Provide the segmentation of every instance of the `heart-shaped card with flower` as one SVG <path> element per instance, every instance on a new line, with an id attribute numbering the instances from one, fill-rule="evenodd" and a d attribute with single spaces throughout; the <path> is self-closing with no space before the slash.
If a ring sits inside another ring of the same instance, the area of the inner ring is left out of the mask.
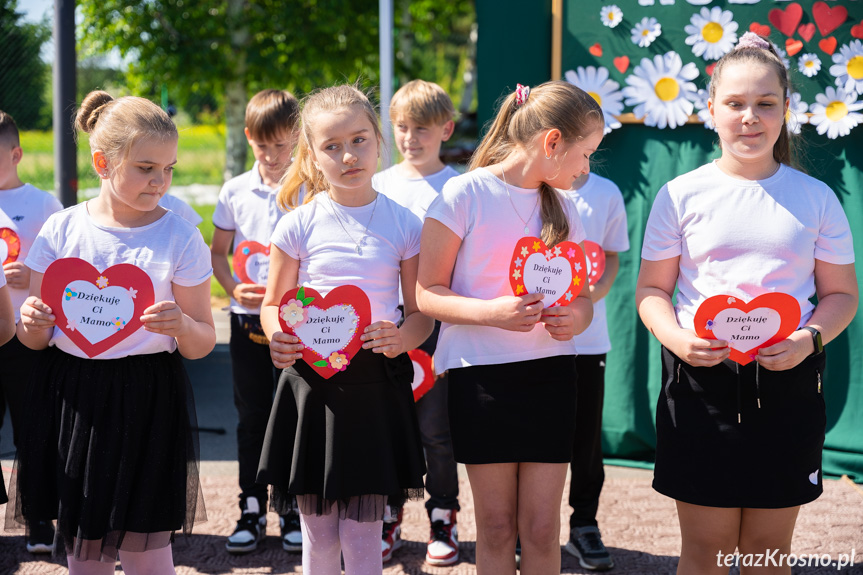
<path id="1" fill-rule="evenodd" d="M 588 285 L 587 266 L 584 253 L 578 244 L 568 241 L 561 242 L 549 249 L 541 238 L 527 236 L 520 239 L 517 243 L 510 261 L 509 272 L 509 280 L 514 294 L 518 296 L 528 293 L 542 293 L 546 296 L 544 300 L 545 307 L 554 307 L 571 303 L 584 287 Z"/>
<path id="2" fill-rule="evenodd" d="M 337 373 L 345 370 L 361 347 L 360 335 L 371 322 L 370 302 L 364 291 L 354 285 L 343 285 L 333 289 L 325 297 L 312 288 L 301 286 L 286 292 L 280 300 L 278 318 L 283 331 L 297 336 L 304 345 L 303 360 L 325 379 L 329 379 Z"/>

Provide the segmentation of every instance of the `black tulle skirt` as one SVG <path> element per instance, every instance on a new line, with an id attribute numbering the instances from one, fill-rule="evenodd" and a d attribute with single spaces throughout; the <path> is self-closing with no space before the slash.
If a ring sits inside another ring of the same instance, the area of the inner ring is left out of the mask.
<path id="1" fill-rule="evenodd" d="M 10 500 L 6 515 L 6 530 L 20 529 L 28 521 L 57 519 L 57 541 L 79 560 L 115 561 L 119 550 L 140 552 L 168 545 L 177 529 L 189 533 L 194 522 L 206 519 L 198 475 L 199 457 L 195 411 L 190 383 L 178 352 L 135 356 L 110 360 L 90 360 L 70 355 L 51 347 L 34 372 L 26 402 L 27 417 L 10 486 Z"/>
<path id="2" fill-rule="evenodd" d="M 413 377 L 412 364 L 406 353 L 392 359 L 361 349 L 346 370 L 324 380 L 303 361 L 282 371 L 267 429 L 257 481 L 272 486 L 271 504 L 278 513 L 289 511 L 294 495 L 303 514 L 328 514 L 333 508 L 344 518 L 365 522 L 382 520 L 388 497 L 413 498 L 422 497 L 425 465 L 411 385 Z"/>

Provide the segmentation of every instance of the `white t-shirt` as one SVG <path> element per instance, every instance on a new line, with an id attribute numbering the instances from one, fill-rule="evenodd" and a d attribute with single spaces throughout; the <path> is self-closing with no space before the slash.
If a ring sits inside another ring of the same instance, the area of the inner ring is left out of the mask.
<path id="1" fill-rule="evenodd" d="M 604 251 L 623 252 L 629 250 L 629 241 L 626 214 L 623 198 L 618 186 L 609 179 L 591 173 L 585 183 L 577 190 L 569 190 L 565 192 L 575 203 L 586 232 L 586 239 L 599 244 Z M 574 337 L 578 354 L 589 354 L 593 355 L 607 353 L 611 348 L 608 332 L 605 297 L 593 304 L 594 313 L 592 322 L 586 331 Z"/>
<path id="2" fill-rule="evenodd" d="M 517 242 L 524 236 L 524 218 L 528 218 L 529 236 L 540 237 L 542 224 L 540 213 L 538 189 L 524 189 L 509 185 L 511 200 L 503 182 L 486 169 L 476 169 L 448 181 L 439 197 L 428 210 L 427 217 L 441 222 L 462 240 L 454 267 L 451 288 L 457 295 L 488 300 L 513 293 L 509 280 L 509 265 Z M 435 369 L 439 373 L 452 368 L 515 362 L 576 353 L 575 341 L 554 341 L 540 322 L 528 333 L 510 331 L 489 326 L 455 325 L 443 321 L 435 354 Z M 562 193 L 559 198 L 568 215 L 570 230 L 569 240 L 578 243 L 585 239 L 585 232 L 575 207 Z"/>
<path id="3" fill-rule="evenodd" d="M 234 233 L 233 250 L 243 241 L 255 241 L 267 247 L 278 222 L 286 212 L 279 207 L 277 201 L 277 191 L 264 184 L 259 169 L 259 165 L 256 161 L 251 170 L 226 182 L 221 190 L 213 216 L 213 224 L 220 229 Z M 260 308 L 246 308 L 231 297 L 231 309 L 232 313 L 260 315 Z M 240 281 L 235 272 L 234 279 Z"/>
<path id="4" fill-rule="evenodd" d="M 697 308 L 707 297 L 726 294 L 748 301 L 764 293 L 777 292 L 789 294 L 797 299 L 801 308 L 801 326 L 808 320 L 815 306 L 809 300 L 815 293 L 814 267 L 816 259 L 838 265 L 854 263 L 851 231 L 845 214 L 833 191 L 822 182 L 784 165 L 771 177 L 758 181 L 738 180 L 724 173 L 712 162 L 667 183 L 657 194 L 646 228 L 642 256 L 646 260 L 656 261 L 680 256 L 675 310 L 680 327 L 691 329 Z"/>
<path id="5" fill-rule="evenodd" d="M 361 207 L 347 207 L 333 202 L 326 193 L 317 193 L 312 200 L 288 213 L 277 225 L 271 242 L 290 257 L 299 261 L 298 285 L 312 287 L 324 296 L 337 286 L 349 284 L 355 285 L 364 291 L 370 300 L 372 322 L 387 320 L 397 323 L 401 317 L 398 307 L 398 290 L 400 274 L 400 263 L 417 255 L 420 247 L 421 223 L 411 212 L 382 194 L 378 194 L 375 201 Z M 355 242 L 360 242 L 362 255 L 357 254 Z"/>
<path id="6" fill-rule="evenodd" d="M 87 203 L 82 203 L 59 212 L 48 219 L 34 242 L 26 263 L 35 272 L 44 273 L 50 264 L 60 258 L 79 258 L 88 262 L 100 271 L 121 263 L 133 264 L 148 274 L 153 283 L 155 302 L 174 301 L 172 284 L 188 287 L 200 285 L 212 275 L 209 251 L 198 229 L 174 212 L 168 211 L 157 221 L 145 226 L 133 228 L 117 228 L 102 226 L 92 219 L 87 209 Z M 99 355 L 94 359 L 111 359 L 176 350 L 177 345 L 175 338 L 165 335 L 152 333 L 141 328 L 115 346 Z M 88 357 L 56 326 L 49 344 L 55 346 L 67 353 L 80 357 Z"/>
<path id="7" fill-rule="evenodd" d="M 180 198 L 167 193 L 162 196 L 158 204 L 176 213 L 188 221 L 194 226 L 198 226 L 204 219 L 188 204 Z"/>
<path id="8" fill-rule="evenodd" d="M 50 215 L 62 209 L 62 204 L 51 194 L 38 189 L 28 183 L 20 187 L 7 190 L 0 190 L 0 264 L 3 264 L 16 248 L 20 250 L 17 256 L 13 261 L 24 262 L 39 231 Z M 21 289 L 10 288 L 9 293 L 15 313 L 16 324 L 20 318 L 20 308 L 29 294 L 29 288 Z"/>

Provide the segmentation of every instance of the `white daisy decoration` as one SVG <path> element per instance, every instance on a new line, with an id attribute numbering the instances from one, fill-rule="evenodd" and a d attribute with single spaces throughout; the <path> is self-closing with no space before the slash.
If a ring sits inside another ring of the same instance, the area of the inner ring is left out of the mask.
<path id="1" fill-rule="evenodd" d="M 693 102 L 698 94 L 693 80 L 700 74 L 694 63 L 683 64 L 680 55 L 672 50 L 663 55 L 657 55 L 653 59 L 643 58 L 639 66 L 634 69 L 634 73 L 626 78 L 628 86 L 623 89 L 625 104 L 635 106 L 633 112 L 636 117 L 644 119 L 645 125 L 650 126 L 675 128 L 686 122 L 694 107 Z"/>
<path id="2" fill-rule="evenodd" d="M 821 59 L 815 54 L 807 53 L 800 56 L 798 60 L 798 69 L 801 73 L 810 78 L 814 77 L 821 70 Z"/>
<path id="3" fill-rule="evenodd" d="M 695 110 L 696 108 L 699 120 L 703 122 L 705 129 L 714 130 L 715 132 L 715 128 L 708 106 L 709 92 L 705 89 L 699 89 L 694 100 Z"/>
<path id="4" fill-rule="evenodd" d="M 826 87 L 824 94 L 816 94 L 816 102 L 810 106 L 810 111 L 813 115 L 810 119 L 810 123 L 816 126 L 818 134 L 822 135 L 826 132 L 828 138 L 832 139 L 849 134 L 851 130 L 863 121 L 863 114 L 858 112 L 863 108 L 863 101 L 858 101 L 856 92 L 847 92 L 842 88 Z"/>
<path id="5" fill-rule="evenodd" d="M 570 70 L 565 73 L 565 78 L 571 83 L 588 93 L 600 106 L 602 110 L 605 124 L 604 129 L 604 134 L 608 134 L 614 129 L 620 128 L 621 124 L 616 117 L 622 113 L 624 106 L 622 101 L 623 95 L 616 81 L 609 79 L 609 72 L 607 68 L 589 66 L 585 68 L 578 66 L 576 71 Z"/>
<path id="6" fill-rule="evenodd" d="M 834 53 L 832 57 L 834 64 L 829 70 L 830 74 L 836 77 L 835 83 L 839 88 L 843 88 L 846 93 L 853 91 L 859 94 L 863 94 L 863 43 L 859 40 L 855 40 L 847 44 L 840 47 L 839 53 Z"/>
<path id="7" fill-rule="evenodd" d="M 619 7 L 615 5 L 609 5 L 602 7 L 600 14 L 602 23 L 609 28 L 615 28 L 622 20 L 623 14 Z"/>
<path id="8" fill-rule="evenodd" d="M 685 39 L 686 44 L 692 46 L 692 51 L 695 56 L 702 56 L 706 60 L 717 60 L 733 48 L 737 40 L 737 34 L 738 24 L 733 21 L 733 13 L 715 6 L 711 9 L 704 7 L 697 13 L 693 14 L 688 25 L 683 29 L 690 35 Z"/>
<path id="9" fill-rule="evenodd" d="M 645 17 L 631 29 L 631 38 L 632 42 L 640 47 L 648 47 L 655 39 L 661 35 L 661 26 L 655 17 Z"/>
<path id="10" fill-rule="evenodd" d="M 783 63 L 785 68 L 790 70 L 790 61 L 785 50 L 784 50 L 778 45 L 772 42 L 771 43 L 778 56 Z"/>
<path id="11" fill-rule="evenodd" d="M 809 104 L 803 101 L 800 93 L 793 92 L 789 98 L 789 106 L 786 112 L 786 124 L 789 131 L 794 134 L 800 134 L 802 125 L 810 122 L 806 113 L 809 109 Z"/>

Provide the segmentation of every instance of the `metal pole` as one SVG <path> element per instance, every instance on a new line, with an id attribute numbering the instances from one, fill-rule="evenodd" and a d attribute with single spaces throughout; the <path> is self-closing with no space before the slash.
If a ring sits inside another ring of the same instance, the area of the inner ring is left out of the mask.
<path id="1" fill-rule="evenodd" d="M 76 107 L 76 52 L 75 29 L 75 0 L 55 0 L 54 29 L 55 59 L 53 73 L 53 121 L 55 160 L 55 193 L 65 207 L 74 206 L 77 202 L 78 181 L 76 159 L 76 147 L 71 116 Z"/>
<path id="2" fill-rule="evenodd" d="M 380 63 L 380 104 L 381 126 L 384 143 L 384 152 L 382 156 L 382 169 L 391 166 L 393 150 L 391 124 L 389 116 L 389 108 L 393 93 L 394 54 L 393 49 L 393 0 L 379 0 L 379 41 Z"/>

